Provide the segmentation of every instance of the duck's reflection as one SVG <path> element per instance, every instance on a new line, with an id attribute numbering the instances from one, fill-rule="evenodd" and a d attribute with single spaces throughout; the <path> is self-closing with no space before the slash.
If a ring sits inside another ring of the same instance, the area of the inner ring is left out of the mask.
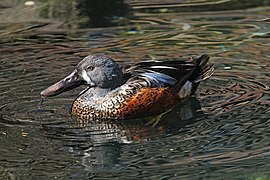
<path id="1" fill-rule="evenodd" d="M 197 117 L 202 115 L 201 107 L 199 101 L 194 97 L 189 99 L 183 103 L 177 106 L 167 113 L 159 117 L 152 117 L 137 119 L 117 121 L 104 121 L 92 122 L 78 121 L 79 126 L 81 126 L 82 130 L 89 135 L 91 140 L 93 144 L 88 148 L 84 150 L 82 156 L 81 161 L 79 164 L 83 166 L 85 171 L 89 171 L 93 172 L 100 171 L 112 171 L 117 168 L 118 160 L 121 155 L 121 150 L 122 144 L 140 142 L 158 138 L 168 134 L 176 134 L 180 129 L 185 127 L 186 125 L 196 121 Z"/>
<path id="2" fill-rule="evenodd" d="M 116 165 L 120 163 L 118 161 L 118 157 L 120 157 L 121 153 L 121 145 L 116 143 L 104 143 L 104 144 L 96 146 L 89 147 L 88 149 L 84 150 L 83 155 L 80 162 L 78 164 L 83 167 L 83 170 L 87 172 L 105 172 L 103 171 L 109 172 L 116 171 L 119 166 Z"/>

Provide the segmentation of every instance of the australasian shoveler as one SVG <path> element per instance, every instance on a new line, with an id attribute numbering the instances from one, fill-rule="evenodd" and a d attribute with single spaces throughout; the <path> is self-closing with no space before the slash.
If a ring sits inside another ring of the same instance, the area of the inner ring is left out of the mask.
<path id="1" fill-rule="evenodd" d="M 206 65 L 210 57 L 205 54 L 198 58 L 191 58 L 187 60 L 159 61 L 145 61 L 121 68 L 113 59 L 103 54 L 94 54 L 86 57 L 80 62 L 72 73 L 63 79 L 49 87 L 41 92 L 41 97 L 47 97 L 56 95 L 82 85 L 88 86 L 74 101 L 72 107 L 72 114 L 77 118 L 86 120 L 109 119 L 121 119 L 132 118 L 151 115 L 161 113 L 171 108 L 185 99 L 190 95 L 194 94 L 200 82 L 210 77 L 214 71 L 213 64 Z"/>

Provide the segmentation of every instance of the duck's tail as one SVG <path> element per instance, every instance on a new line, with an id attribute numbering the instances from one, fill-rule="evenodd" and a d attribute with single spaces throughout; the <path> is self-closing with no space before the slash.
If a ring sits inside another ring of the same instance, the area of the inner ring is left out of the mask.
<path id="1" fill-rule="evenodd" d="M 211 64 L 207 65 L 208 62 L 210 58 L 208 55 L 205 54 L 203 55 L 199 58 L 195 60 L 194 60 L 197 65 L 197 67 L 194 72 L 193 76 L 194 80 L 193 81 L 194 83 L 199 82 L 208 78 L 214 73 L 214 64 Z"/>
<path id="2" fill-rule="evenodd" d="M 194 94 L 198 87 L 201 81 L 202 81 L 210 77 L 214 72 L 214 64 L 207 64 L 210 58 L 207 54 L 205 54 L 200 57 L 196 59 L 191 60 L 191 63 L 194 63 L 195 65 L 183 78 L 174 85 L 173 89 L 175 93 L 177 93 L 180 98 L 184 98 L 190 95 Z"/>

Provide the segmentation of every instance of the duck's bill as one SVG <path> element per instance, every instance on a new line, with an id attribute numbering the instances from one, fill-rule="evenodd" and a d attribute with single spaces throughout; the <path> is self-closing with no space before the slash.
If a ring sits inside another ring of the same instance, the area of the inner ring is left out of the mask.
<path id="1" fill-rule="evenodd" d="M 49 87 L 42 91 L 41 94 L 42 97 L 46 97 L 55 96 L 63 92 L 67 91 L 71 89 L 73 89 L 83 84 L 83 83 L 82 79 L 81 81 L 76 72 L 76 71 L 73 71 L 72 73 L 63 79 Z"/>

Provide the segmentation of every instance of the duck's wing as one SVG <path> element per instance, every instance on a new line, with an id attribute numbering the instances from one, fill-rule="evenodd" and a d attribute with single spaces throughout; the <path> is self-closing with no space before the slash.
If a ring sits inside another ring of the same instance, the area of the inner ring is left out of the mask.
<path id="1" fill-rule="evenodd" d="M 194 92 L 197 88 L 200 81 L 206 79 L 212 75 L 214 71 L 213 64 L 207 65 L 208 59 L 209 61 L 209 56 L 205 54 L 198 58 L 190 58 L 186 60 L 162 61 L 146 61 L 138 63 L 124 69 L 124 72 L 127 77 L 129 77 L 129 81 L 136 81 L 139 79 L 146 82 L 146 86 L 157 87 L 165 87 L 167 86 L 172 88 L 177 94 L 187 82 L 191 82 L 192 92 Z"/>

